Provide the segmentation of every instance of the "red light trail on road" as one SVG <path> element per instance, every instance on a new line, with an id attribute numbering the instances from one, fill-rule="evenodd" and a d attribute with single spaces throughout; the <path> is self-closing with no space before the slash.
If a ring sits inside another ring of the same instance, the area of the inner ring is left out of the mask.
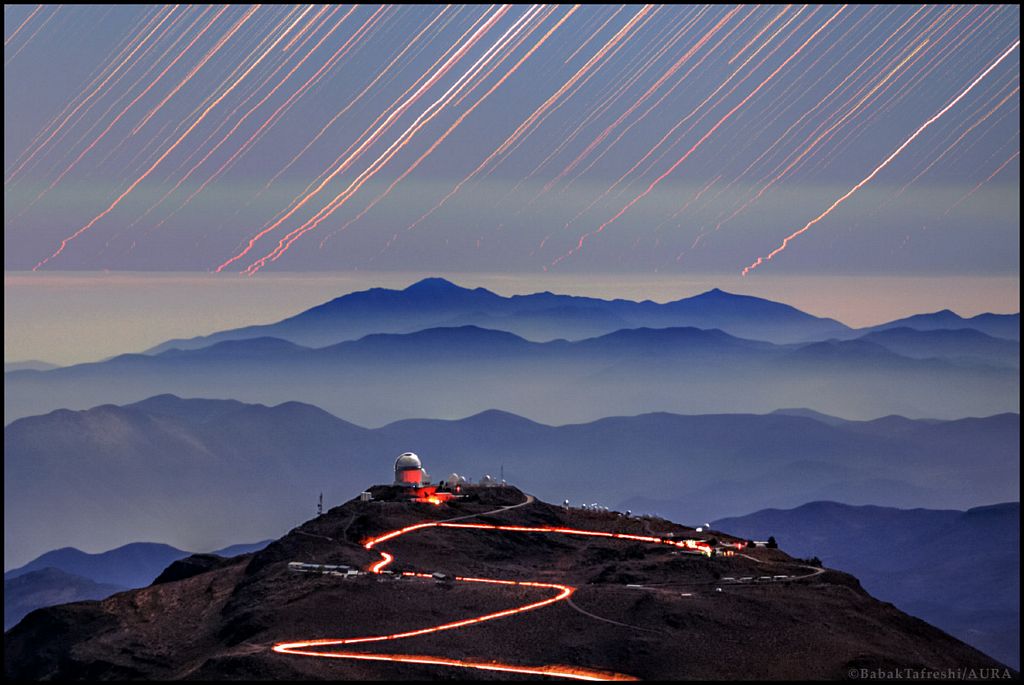
<path id="1" fill-rule="evenodd" d="M 316 648 L 403 639 L 470 626 L 535 610 L 568 599 L 576 589 L 571 586 L 553 583 L 458 576 L 453 576 L 451 581 L 554 590 L 558 593 L 546 599 L 484 615 L 414 630 L 384 635 L 275 643 L 272 650 L 279 653 L 317 657 L 414 663 L 557 677 L 594 681 L 629 681 L 637 679 L 624 674 L 560 665 L 526 666 L 488 661 L 463 660 L 440 657 L 402 654 L 369 654 L 354 652 L 323 651 L 311 649 Z M 474 523 L 430 522 L 416 524 L 384 533 L 363 542 L 363 547 L 368 550 L 406 534 L 431 528 L 441 528 L 528 533 L 558 534 L 615 539 L 669 545 L 710 557 L 713 549 L 705 542 L 691 539 L 671 540 L 654 536 L 607 532 L 548 526 L 521 526 Z M 368 572 L 381 575 L 394 559 L 393 555 L 379 550 L 382 558 L 369 567 Z M 435 578 L 430 574 L 405 571 L 400 576 L 427 579 Z"/>

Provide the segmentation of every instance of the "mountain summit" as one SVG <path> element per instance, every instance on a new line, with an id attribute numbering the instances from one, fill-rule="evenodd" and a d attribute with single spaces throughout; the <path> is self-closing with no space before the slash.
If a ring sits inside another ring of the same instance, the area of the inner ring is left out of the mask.
<path id="1" fill-rule="evenodd" d="M 854 577 L 713 531 L 699 531 L 661 519 L 627 516 L 615 512 L 552 506 L 510 487 L 464 486 L 459 498 L 439 505 L 394 500 L 396 487 L 371 486 L 372 501 L 353 500 L 303 524 L 260 552 L 219 565 L 181 564 L 159 584 L 106 599 L 35 610 L 5 635 L 5 676 L 10 679 L 179 679 L 388 680 L 472 677 L 484 669 L 491 678 L 521 674 L 628 679 L 825 679 L 845 677 L 853 669 L 994 669 L 1013 675 L 998 663 L 931 626 L 869 596 Z"/>
<path id="2" fill-rule="evenodd" d="M 410 294 L 420 294 L 434 296 L 442 296 L 447 294 L 469 292 L 474 292 L 491 293 L 483 288 L 479 288 L 472 290 L 459 286 L 443 278 L 437 277 L 427 277 L 407 287 L 404 292 Z"/>

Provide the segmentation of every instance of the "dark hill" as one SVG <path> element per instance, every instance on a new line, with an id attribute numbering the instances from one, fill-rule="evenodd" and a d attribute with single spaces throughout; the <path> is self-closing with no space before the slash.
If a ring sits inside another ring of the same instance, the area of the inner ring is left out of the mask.
<path id="1" fill-rule="evenodd" d="M 311 649 L 376 654 L 408 654 L 510 665 L 591 669 L 649 680 L 706 679 L 832 679 L 845 677 L 850 668 L 999 668 L 996 662 L 931 626 L 869 596 L 851 575 L 807 566 L 778 550 L 756 548 L 744 556 L 710 558 L 676 553 L 672 546 L 570 535 L 468 529 L 430 528 L 379 544 L 379 549 L 396 557 L 389 570 L 457 574 L 461 577 L 566 584 L 576 589 L 568 601 L 463 627 L 398 640 Z M 467 500 L 440 506 L 352 501 L 300 526 L 252 557 L 104 600 L 36 610 L 5 635 L 5 676 L 9 679 L 272 679 L 389 680 L 480 677 L 511 678 L 510 674 L 431 665 L 328 658 L 274 653 L 274 643 L 328 638 L 388 635 L 453 622 L 538 602 L 557 595 L 548 588 L 413 578 L 395 580 L 369 574 L 346 580 L 335 576 L 289 572 L 288 561 L 350 565 L 365 569 L 382 557 L 360 544 L 369 537 L 419 522 L 454 518 L 497 525 L 564 527 L 593 531 L 690 537 L 694 531 L 669 522 L 555 507 L 537 501 L 508 509 L 525 498 L 515 488 L 467 489 Z M 788 577 L 780 580 L 742 581 L 768 575 Z M 731 538 L 708 531 L 698 537 Z"/>

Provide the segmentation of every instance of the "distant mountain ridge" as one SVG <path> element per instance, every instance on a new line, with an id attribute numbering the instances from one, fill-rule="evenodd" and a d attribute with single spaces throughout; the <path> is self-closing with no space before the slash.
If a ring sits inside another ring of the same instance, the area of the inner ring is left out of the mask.
<path id="1" fill-rule="evenodd" d="M 780 406 L 805 406 L 824 413 L 859 419 L 888 414 L 944 418 L 1019 410 L 1019 351 L 1010 343 L 975 333 L 950 331 L 911 333 L 899 330 L 877 332 L 874 339 L 836 339 L 783 345 L 736 337 L 721 330 L 686 327 L 622 329 L 584 340 L 533 342 L 509 332 L 467 325 L 453 328 L 430 328 L 404 334 L 376 333 L 315 349 L 270 337 L 220 341 L 195 350 L 173 349 L 150 355 L 134 354 L 47 371 L 18 371 L 5 374 L 5 419 L 9 420 L 65 407 L 80 409 L 103 403 L 125 404 L 164 392 L 185 396 L 218 397 L 273 404 L 293 400 L 314 404 L 364 425 L 379 425 L 404 418 L 466 416 L 492 407 L 556 423 L 593 420 L 605 416 L 664 411 L 686 413 L 771 411 Z M 643 393 L 620 391 L 624 387 L 645 388 Z M 944 391 L 955 384 L 957 393 Z"/>
<path id="2" fill-rule="evenodd" d="M 128 544 L 100 553 L 87 553 L 73 547 L 66 547 L 47 552 L 20 567 L 4 572 L 5 581 L 46 568 L 53 568 L 100 583 L 124 587 L 144 587 L 172 562 L 195 554 L 163 543 L 137 542 Z M 220 556 L 229 557 L 256 551 L 263 548 L 270 540 L 260 542 L 236 544 L 210 553 Z"/>
<path id="3" fill-rule="evenodd" d="M 91 599 L 99 600 L 121 591 L 148 586 L 172 564 L 190 558 L 193 554 L 165 544 L 155 543 L 131 543 L 102 553 L 90 554 L 71 547 L 54 550 L 43 554 L 24 565 L 4 573 L 4 631 L 8 630 L 30 612 L 38 608 Z M 260 542 L 232 545 L 204 556 L 231 557 L 261 550 L 272 541 L 266 540 Z"/>
<path id="4" fill-rule="evenodd" d="M 697 295 L 664 303 L 620 299 L 610 300 L 545 292 L 504 297 L 483 288 L 467 289 L 441 278 L 426 278 L 400 290 L 374 288 L 345 295 L 275 323 L 244 327 L 193 338 L 170 340 L 146 351 L 150 355 L 170 349 L 195 349 L 226 340 L 260 337 L 275 337 L 309 347 L 322 347 L 374 333 L 408 333 L 423 329 L 470 325 L 511 332 L 529 340 L 544 341 L 562 338 L 573 340 L 595 337 L 625 328 L 670 328 L 675 327 L 716 328 L 737 337 L 783 344 L 838 338 L 849 338 L 898 327 L 925 330 L 973 329 L 998 338 L 1019 340 L 1019 314 L 983 314 L 966 319 L 948 310 L 910 317 L 856 330 L 830 318 L 813 316 L 791 306 L 762 298 L 729 293 L 716 288 Z"/>
<path id="5" fill-rule="evenodd" d="M 482 288 L 469 289 L 432 277 L 400 290 L 377 288 L 345 295 L 279 322 L 218 333 L 186 341 L 170 341 L 144 354 L 125 354 L 99 362 L 42 371 L 22 370 L 5 373 L 5 421 L 62 408 L 82 409 L 104 403 L 127 404 L 159 393 L 222 398 L 273 404 L 293 400 L 311 403 L 364 425 L 380 425 L 403 418 L 464 416 L 493 407 L 555 423 L 593 420 L 603 416 L 665 411 L 684 413 L 770 411 L 782 406 L 798 406 L 858 420 L 892 413 L 914 417 L 951 418 L 1019 410 L 1019 342 L 987 334 L 970 326 L 1010 335 L 1019 315 L 982 315 L 965 320 L 948 310 L 859 331 L 769 300 L 713 290 L 673 302 L 611 300 L 541 293 L 504 297 Z"/>
<path id="6" fill-rule="evenodd" d="M 789 510 L 767 509 L 744 516 L 713 521 L 714 528 L 737 535 L 762 539 L 772 534 L 782 547 L 799 556 L 819 556 L 825 565 L 856 574 L 865 588 L 873 595 L 943 629 L 1014 668 L 1020 667 L 1020 503 L 1016 502 L 972 508 L 966 511 L 858 506 L 830 502 L 812 502 Z"/>
<path id="7" fill-rule="evenodd" d="M 963 317 L 947 309 L 936 312 L 915 315 L 859 330 L 863 332 L 873 332 L 896 328 L 908 328 L 921 331 L 934 330 L 947 330 L 972 329 L 993 337 L 1020 341 L 1020 313 L 1002 314 L 985 313 L 970 317 Z"/>
<path id="8" fill-rule="evenodd" d="M 67 545 L 115 546 L 125 539 L 160 539 L 182 548 L 181 539 L 266 538 L 312 511 L 320 491 L 328 503 L 348 497 L 369 482 L 390 482 L 393 456 L 412 449 L 423 457 L 430 473 L 439 477 L 455 471 L 476 478 L 501 472 L 551 500 L 596 501 L 634 511 L 651 511 L 695 522 L 760 508 L 797 505 L 815 499 L 903 506 L 967 506 L 1019 498 L 1019 414 L 950 421 L 916 420 L 893 417 L 864 422 L 784 414 L 649 414 L 550 427 L 503 411 L 488 411 L 458 420 L 409 419 L 371 430 L 342 420 L 314 406 L 293 402 L 271 407 L 228 401 L 190 400 L 159 396 L 125 407 L 106 405 L 83 411 L 59 411 L 14 422 L 5 428 L 5 561 L 16 566 L 50 549 Z"/>
<path id="9" fill-rule="evenodd" d="M 172 546 L 158 543 L 131 543 L 100 554 L 89 554 L 72 547 L 65 547 L 45 553 L 25 565 L 4 573 L 5 580 L 18 577 L 45 568 L 53 568 L 100 583 L 123 587 L 141 587 L 147 584 L 170 563 L 190 554 Z"/>
<path id="10" fill-rule="evenodd" d="M 4 577 L 4 628 L 5 632 L 16 624 L 28 613 L 38 608 L 73 602 L 102 599 L 128 588 L 115 585 L 103 584 L 49 566 L 11 578 Z"/>
<path id="11" fill-rule="evenodd" d="M 646 300 L 640 302 L 554 294 L 549 292 L 503 297 L 483 288 L 467 289 L 440 278 L 426 278 L 402 290 L 376 288 L 347 294 L 278 322 L 230 330 L 193 338 L 168 341 L 145 352 L 150 355 L 171 349 L 195 349 L 226 340 L 259 337 L 275 337 L 309 347 L 322 347 L 374 333 L 408 333 L 427 328 L 472 325 L 511 332 L 530 340 L 543 341 L 564 338 L 574 340 L 598 336 L 624 328 L 696 327 L 704 329 L 719 328 L 733 336 L 786 343 L 842 336 L 851 330 L 836 320 L 809 315 L 788 305 L 750 296 L 730 294 L 716 288 L 699 295 L 661 304 Z"/>
<path id="12" fill-rule="evenodd" d="M 856 339 L 878 344 L 893 352 L 912 358 L 943 358 L 968 362 L 980 362 L 1019 368 L 1020 342 L 993 336 L 972 328 L 920 330 L 904 326 L 881 328 Z"/>

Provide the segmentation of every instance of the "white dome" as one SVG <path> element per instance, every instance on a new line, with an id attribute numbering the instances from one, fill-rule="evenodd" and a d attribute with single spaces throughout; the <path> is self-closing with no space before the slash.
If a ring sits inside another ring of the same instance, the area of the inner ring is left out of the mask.
<path id="1" fill-rule="evenodd" d="M 398 457 L 395 463 L 395 471 L 417 470 L 423 468 L 419 458 L 415 453 L 407 452 Z"/>

